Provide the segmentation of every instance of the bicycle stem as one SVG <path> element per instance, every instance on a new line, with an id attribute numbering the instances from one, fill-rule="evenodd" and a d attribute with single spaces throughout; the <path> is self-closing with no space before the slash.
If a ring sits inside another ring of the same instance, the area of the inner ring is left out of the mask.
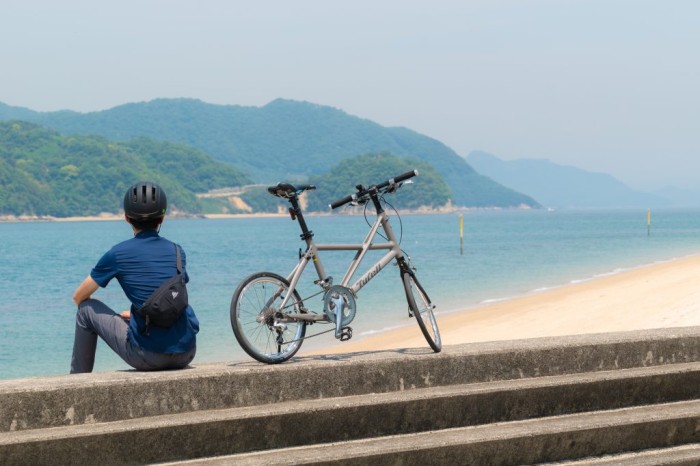
<path id="1" fill-rule="evenodd" d="M 370 197 L 375 207 L 377 215 L 381 214 L 384 210 L 379 199 L 378 192 L 378 191 L 376 187 L 370 192 Z"/>

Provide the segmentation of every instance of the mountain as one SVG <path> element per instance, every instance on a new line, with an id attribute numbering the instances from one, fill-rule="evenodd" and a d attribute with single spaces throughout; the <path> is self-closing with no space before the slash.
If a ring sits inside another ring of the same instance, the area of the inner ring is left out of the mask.
<path id="1" fill-rule="evenodd" d="M 130 184 L 141 179 L 150 179 L 160 184 L 168 194 L 170 211 L 202 212 L 205 206 L 195 194 L 217 188 L 243 185 L 251 182 L 239 171 L 226 163 L 215 161 L 201 151 L 185 145 L 140 138 L 128 142 L 116 143 L 99 136 L 66 136 L 32 123 L 14 121 L 0 123 L 0 215 L 71 216 L 97 215 L 104 212 L 118 213 L 122 205 L 123 194 Z"/>
<path id="2" fill-rule="evenodd" d="M 4 103 L 0 102 L 0 120 L 31 120 L 37 118 L 38 113 L 34 111 L 24 108 L 20 107 L 10 106 Z"/>
<path id="3" fill-rule="evenodd" d="M 477 173 L 462 157 L 440 142 L 405 128 L 387 128 L 371 121 L 353 116 L 335 108 L 304 102 L 278 99 L 262 107 L 250 107 L 208 104 L 195 99 L 158 99 L 150 102 L 131 103 L 100 112 L 80 113 L 70 111 L 38 112 L 16 107 L 0 106 L 0 119 L 17 118 L 38 123 L 66 134 L 94 134 L 119 141 L 127 141 L 137 137 L 187 144 L 205 152 L 217 160 L 226 162 L 242 170 L 249 178 L 261 183 L 304 180 L 324 173 L 344 159 L 368 153 L 388 153 L 401 157 L 414 157 L 430 163 L 447 182 L 452 193 L 453 205 L 473 207 L 512 207 L 523 206 L 538 207 L 537 202 L 529 196 L 521 194 Z"/>
<path id="4" fill-rule="evenodd" d="M 613 208 L 632 207 L 645 208 L 669 206 L 671 202 L 666 198 L 659 195 L 635 191 L 610 175 L 591 172 L 569 166 L 559 165 L 547 160 L 524 159 L 505 161 L 485 152 L 475 151 L 466 156 L 468 163 L 481 173 L 510 188 L 528 194 L 544 206 L 554 208 Z"/>

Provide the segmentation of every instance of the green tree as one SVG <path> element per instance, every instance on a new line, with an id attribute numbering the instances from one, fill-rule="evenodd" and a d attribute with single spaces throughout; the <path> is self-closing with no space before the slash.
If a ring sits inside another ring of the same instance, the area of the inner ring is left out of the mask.
<path id="1" fill-rule="evenodd" d="M 422 160 L 409 158 L 401 158 L 385 153 L 379 154 L 367 154 L 343 160 L 326 174 L 310 178 L 309 182 L 317 186 L 317 190 L 309 193 L 308 198 L 308 210 L 327 211 L 329 204 L 355 192 L 355 187 L 360 184 L 366 187 L 386 181 L 391 178 L 415 169 L 419 170 L 419 176 L 411 179 L 412 183 L 400 191 L 396 196 L 386 197 L 389 202 L 397 208 L 408 209 L 416 209 L 422 207 L 437 208 L 445 205 L 450 199 L 451 194 L 450 189 L 443 179 L 432 166 Z"/>
<path id="2" fill-rule="evenodd" d="M 172 209 L 188 213 L 200 213 L 204 207 L 195 194 L 210 189 L 248 184 L 249 180 L 238 170 L 227 164 L 215 161 L 202 151 L 180 144 L 158 142 L 144 138 L 122 143 L 113 142 L 98 136 L 66 136 L 31 123 L 14 121 L 0 123 L 0 214 L 68 216 L 94 215 L 103 212 L 119 212 L 123 194 L 130 184 L 147 178 L 161 184 L 166 191 Z"/>

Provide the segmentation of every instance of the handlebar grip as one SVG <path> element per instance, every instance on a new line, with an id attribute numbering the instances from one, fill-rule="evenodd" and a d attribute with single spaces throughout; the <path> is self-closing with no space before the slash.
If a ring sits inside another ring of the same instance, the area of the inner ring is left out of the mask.
<path id="1" fill-rule="evenodd" d="M 418 170 L 415 170 L 415 169 L 408 172 L 402 174 L 394 178 L 394 182 L 399 183 L 397 182 L 401 182 L 418 175 L 419 174 Z"/>
<path id="2" fill-rule="evenodd" d="M 330 209 L 335 209 L 352 201 L 353 199 L 353 195 L 349 195 L 341 199 L 330 204 Z"/>
<path id="3" fill-rule="evenodd" d="M 400 183 L 408 179 L 418 175 L 418 170 L 414 170 L 416 169 L 406 172 L 396 177 L 382 183 L 376 186 L 377 188 L 381 189 L 385 188 L 389 186 L 393 183 Z"/>

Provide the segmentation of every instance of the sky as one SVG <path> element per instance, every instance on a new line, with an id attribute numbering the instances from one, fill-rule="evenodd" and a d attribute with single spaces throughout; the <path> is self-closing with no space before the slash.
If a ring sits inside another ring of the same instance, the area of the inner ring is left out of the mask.
<path id="1" fill-rule="evenodd" d="M 690 0 L 494 0 L 490 1 L 450 0 L 269 0 L 249 1 L 227 0 L 1 0 L 0 11 L 0 102 L 39 111 L 71 110 L 90 112 L 157 98 L 195 98 L 212 104 L 262 106 L 279 97 L 331 106 L 386 126 L 403 126 L 443 142 L 464 157 L 474 150 L 486 151 L 504 160 L 539 159 L 612 175 L 633 188 L 650 191 L 669 185 L 691 189 L 700 188 L 700 1 Z"/>

